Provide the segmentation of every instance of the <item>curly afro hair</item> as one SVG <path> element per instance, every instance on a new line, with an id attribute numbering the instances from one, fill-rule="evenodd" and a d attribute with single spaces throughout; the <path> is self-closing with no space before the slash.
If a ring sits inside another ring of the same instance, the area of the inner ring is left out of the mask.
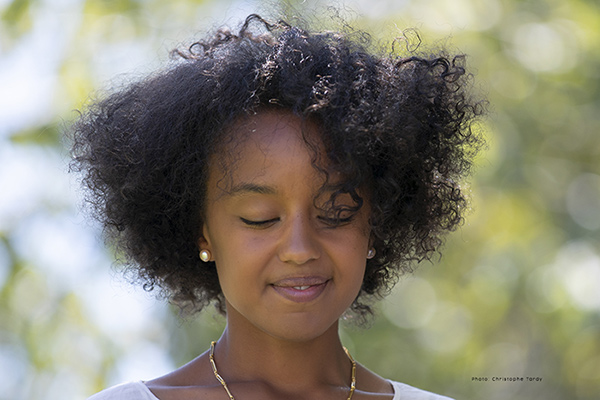
<path id="1" fill-rule="evenodd" d="M 237 119 L 265 108 L 279 108 L 318 122 L 322 128 L 322 139 L 330 166 L 346 178 L 335 193 L 350 193 L 360 207 L 362 201 L 356 189 L 365 187 L 371 209 L 371 235 L 376 256 L 368 261 L 362 288 L 351 309 L 363 317 L 371 312 L 368 299 L 386 294 L 402 273 L 412 270 L 416 262 L 429 259 L 440 250 L 443 234 L 459 226 L 467 202 L 458 182 L 470 171 L 472 160 L 481 143 L 481 136 L 471 127 L 484 110 L 486 102 L 473 99 L 469 92 L 471 78 L 464 69 L 464 56 L 428 55 L 406 50 L 403 55 L 396 51 L 382 55 L 370 50 L 368 36 L 360 32 L 312 32 L 285 22 L 270 23 L 256 15 L 250 15 L 236 34 L 224 28 L 185 49 L 173 51 L 175 62 L 168 68 L 129 85 L 92 104 L 74 124 L 70 132 L 73 143 L 72 169 L 83 174 L 83 182 L 96 217 L 103 223 L 106 240 L 116 246 L 126 265 L 135 270 L 148 291 L 158 286 L 171 301 L 187 311 L 198 312 L 213 301 L 224 312 L 224 300 L 214 264 L 199 261 L 197 243 L 202 231 L 208 160 L 228 140 L 225 129 Z"/>

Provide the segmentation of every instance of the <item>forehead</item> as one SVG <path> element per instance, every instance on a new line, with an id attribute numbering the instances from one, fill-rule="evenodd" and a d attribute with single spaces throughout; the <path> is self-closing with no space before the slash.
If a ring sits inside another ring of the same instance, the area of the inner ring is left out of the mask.
<path id="1" fill-rule="evenodd" d="M 270 167 L 274 165 L 284 168 L 288 165 L 298 167 L 299 165 L 310 166 L 312 172 L 325 171 L 328 165 L 321 138 L 319 125 L 314 121 L 303 119 L 288 111 L 268 110 L 239 119 L 226 130 L 225 137 L 221 150 L 213 154 L 209 163 L 209 180 L 213 182 L 218 179 L 218 186 L 226 190 L 231 187 L 235 180 L 252 178 L 252 174 L 258 178 Z"/>
<path id="2" fill-rule="evenodd" d="M 232 137 L 233 141 L 240 143 L 242 149 L 254 146 L 260 147 L 266 151 L 288 150 L 299 145 L 306 147 L 308 145 L 316 145 L 320 140 L 318 127 L 315 123 L 301 118 L 289 112 L 281 111 L 265 111 L 260 113 L 250 116 L 236 122 L 230 129 L 229 133 Z"/>

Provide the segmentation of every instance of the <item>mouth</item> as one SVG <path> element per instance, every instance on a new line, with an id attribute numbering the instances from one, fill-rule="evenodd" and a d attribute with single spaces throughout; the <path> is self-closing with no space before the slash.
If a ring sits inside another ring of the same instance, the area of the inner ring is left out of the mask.
<path id="1" fill-rule="evenodd" d="M 305 290 L 311 287 L 312 286 L 309 285 L 305 286 L 293 286 L 294 289 L 303 291 L 304 290 Z"/>
<path id="2" fill-rule="evenodd" d="M 270 285 L 275 291 L 277 293 L 288 300 L 297 303 L 305 303 L 310 302 L 318 298 L 326 289 L 330 281 L 329 279 L 322 277 L 297 277 L 293 278 L 285 278 Z"/>

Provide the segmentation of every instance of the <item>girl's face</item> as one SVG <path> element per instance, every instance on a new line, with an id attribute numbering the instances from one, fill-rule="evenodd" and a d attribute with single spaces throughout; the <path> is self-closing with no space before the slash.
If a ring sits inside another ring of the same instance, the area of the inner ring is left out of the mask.
<path id="1" fill-rule="evenodd" d="M 369 205 L 365 203 L 358 213 L 342 213 L 338 224 L 322 208 L 331 193 L 326 190 L 319 195 L 326 178 L 312 166 L 313 156 L 302 137 L 301 130 L 319 147 L 319 127 L 310 123 L 304 123 L 290 112 L 266 111 L 237 123 L 232 131 L 241 142 L 228 152 L 234 156 L 226 162 L 214 155 L 210 166 L 203 234 L 198 247 L 210 251 L 215 262 L 222 290 L 226 300 L 229 330 L 235 325 L 260 331 L 281 339 L 299 341 L 318 337 L 331 328 L 337 329 L 337 321 L 358 295 L 364 275 L 369 244 Z M 355 206 L 349 195 L 338 195 L 335 205 Z M 332 173 L 329 179 L 331 184 L 336 184 L 336 175 Z M 228 171 L 223 170 L 224 163 L 230 166 Z"/>

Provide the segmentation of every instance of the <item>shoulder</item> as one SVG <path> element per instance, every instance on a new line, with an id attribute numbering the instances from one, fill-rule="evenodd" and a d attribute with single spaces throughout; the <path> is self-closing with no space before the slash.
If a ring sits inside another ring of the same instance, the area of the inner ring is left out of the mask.
<path id="1" fill-rule="evenodd" d="M 389 381 L 392 385 L 394 389 L 394 395 L 393 400 L 454 400 L 448 397 L 436 394 L 423 390 L 413 387 L 403 383 L 393 381 Z"/>
<path id="2" fill-rule="evenodd" d="M 143 382 L 139 381 L 134 382 L 124 383 L 104 390 L 88 398 L 88 400 L 157 400 L 157 399 Z"/>

